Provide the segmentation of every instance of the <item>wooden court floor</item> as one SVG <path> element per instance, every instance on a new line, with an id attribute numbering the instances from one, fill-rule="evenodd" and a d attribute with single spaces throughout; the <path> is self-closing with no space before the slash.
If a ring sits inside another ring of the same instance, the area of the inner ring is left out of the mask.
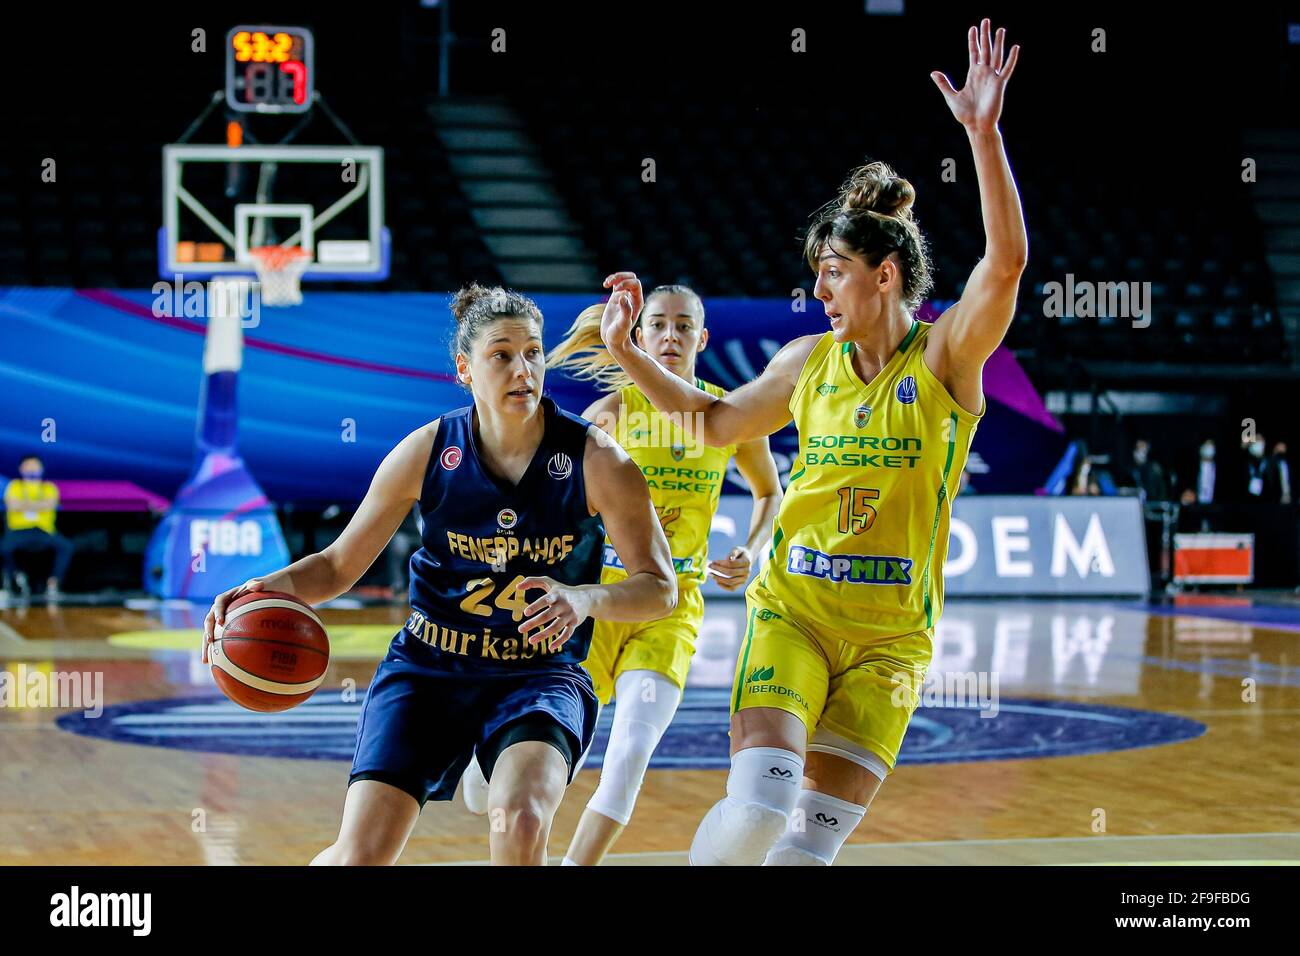
<path id="1" fill-rule="evenodd" d="M 1215 599 L 1163 610 L 1132 602 L 952 601 L 947 605 L 937 641 L 932 693 L 917 712 L 898 771 L 888 780 L 840 860 L 841 864 L 985 863 L 1255 863 L 1300 861 L 1300 610 Z M 336 653 L 324 686 L 307 706 L 272 719 L 249 717 L 224 704 L 195 652 L 203 609 L 138 605 L 123 607 L 12 607 L 0 611 L 0 681 L 8 680 L 8 696 L 0 696 L 0 864 L 302 864 L 335 838 L 343 802 L 356 709 L 387 641 L 406 617 L 405 606 L 324 609 Z M 686 701 L 645 783 L 635 816 L 609 863 L 682 865 L 695 826 L 725 786 L 725 699 L 744 609 L 742 602 L 720 601 L 709 612 Z M 401 862 L 411 864 L 477 863 L 487 858 L 486 822 L 456 802 L 427 805 Z M 581 771 L 557 814 L 550 844 L 553 864 L 561 857 L 599 770 Z M 66 708 L 75 681 L 86 697 Z"/>

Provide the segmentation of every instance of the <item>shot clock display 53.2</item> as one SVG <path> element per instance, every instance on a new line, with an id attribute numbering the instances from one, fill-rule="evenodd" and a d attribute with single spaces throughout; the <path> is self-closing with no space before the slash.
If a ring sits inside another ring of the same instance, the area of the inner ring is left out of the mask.
<path id="1" fill-rule="evenodd" d="M 226 99 L 232 109 L 247 112 L 272 113 L 302 113 L 311 107 L 314 84 L 313 39 L 311 31 L 302 27 L 240 25 L 228 32 L 226 43 Z"/>

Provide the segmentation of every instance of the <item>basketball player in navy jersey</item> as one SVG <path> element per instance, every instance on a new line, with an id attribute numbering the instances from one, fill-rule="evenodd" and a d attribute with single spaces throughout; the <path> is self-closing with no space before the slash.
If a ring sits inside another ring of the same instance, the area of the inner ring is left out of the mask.
<path id="1" fill-rule="evenodd" d="M 336 542 L 280 571 L 217 597 L 204 625 L 208 642 L 230 601 L 251 590 L 285 591 L 313 605 L 349 590 L 384 548 L 415 501 L 423 519 L 422 546 L 411 559 L 410 618 L 395 637 L 366 694 L 339 837 L 313 864 L 391 864 L 397 860 L 427 799 L 450 800 L 469 759 L 477 759 L 489 785 L 490 854 L 493 864 L 544 864 L 551 821 L 576 764 L 592 740 L 598 707 L 590 679 L 583 667 L 595 618 L 630 622 L 659 618 L 675 610 L 677 594 L 671 555 L 640 470 L 601 429 L 543 399 L 542 315 L 532 300 L 517 293 L 473 285 L 457 294 L 451 307 L 457 324 L 452 345 L 458 378 L 473 393 L 473 402 L 409 434 L 382 462 L 357 513 Z M 607 534 L 630 572 L 626 581 L 601 586 L 603 539 Z"/>

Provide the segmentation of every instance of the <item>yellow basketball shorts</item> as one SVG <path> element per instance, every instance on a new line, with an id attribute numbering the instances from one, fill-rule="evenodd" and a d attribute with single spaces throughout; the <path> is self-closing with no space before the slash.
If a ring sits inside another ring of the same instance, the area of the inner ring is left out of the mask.
<path id="1" fill-rule="evenodd" d="M 755 707 L 774 707 L 797 716 L 804 723 L 812 749 L 825 749 L 813 743 L 814 734 L 822 730 L 882 758 L 892 773 L 909 721 L 920 700 L 920 691 L 932 657 L 932 630 L 916 632 L 869 645 L 852 644 L 826 635 L 828 624 L 819 621 L 814 629 L 796 621 L 784 605 L 770 596 L 758 597 L 747 594 L 746 634 L 740 649 L 731 698 L 731 712 Z"/>
<path id="2" fill-rule="evenodd" d="M 591 676 L 596 694 L 602 704 L 608 704 L 613 695 L 615 682 L 620 674 L 633 670 L 650 670 L 666 676 L 683 689 L 704 614 L 704 602 L 699 587 L 679 587 L 678 606 L 669 616 L 654 621 L 626 622 L 595 621 L 589 654 L 583 665 Z"/>

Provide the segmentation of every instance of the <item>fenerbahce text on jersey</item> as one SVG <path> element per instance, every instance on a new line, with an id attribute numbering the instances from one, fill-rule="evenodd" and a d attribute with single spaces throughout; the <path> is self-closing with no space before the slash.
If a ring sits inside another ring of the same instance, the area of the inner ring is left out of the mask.
<path id="1" fill-rule="evenodd" d="M 948 548 L 950 507 L 980 417 L 959 407 L 924 362 L 924 348 L 931 326 L 915 321 L 899 348 L 868 386 L 852 368 L 852 343 L 837 344 L 827 331 L 807 359 L 789 404 L 799 435 L 800 447 L 774 528 L 773 546 L 764 573 L 751 583 L 749 596 L 760 602 L 772 596 L 802 624 L 838 640 L 860 645 L 927 629 L 939 618 L 943 599 L 943 567 Z"/>
<path id="2" fill-rule="evenodd" d="M 398 640 L 426 646 L 441 667 L 451 670 L 523 670 L 577 664 L 587 657 L 594 622 L 588 617 L 556 652 L 529 643 L 518 630 L 525 606 L 544 595 L 540 587 L 517 591 L 517 584 L 529 576 L 547 576 L 567 585 L 599 583 L 604 526 L 600 515 L 589 515 L 583 469 L 588 422 L 561 409 L 545 396 L 539 406 L 545 417 L 545 434 L 530 464 L 517 487 L 490 474 L 479 457 L 473 432 L 473 405 L 442 415 L 422 488 L 419 507 L 423 523 L 422 546 L 411 558 L 410 615 Z"/>
<path id="3" fill-rule="evenodd" d="M 679 416 L 660 414 L 635 384 L 620 390 L 621 409 L 616 438 L 644 475 L 659 520 L 669 544 L 679 587 L 697 587 L 705 580 L 709 534 L 725 477 L 727 464 L 736 451 L 736 444 L 714 449 L 684 434 Z M 627 574 L 611 543 L 605 542 L 603 584 L 625 579 Z M 695 386 L 719 398 L 726 394 L 724 389 L 696 378 Z"/>

